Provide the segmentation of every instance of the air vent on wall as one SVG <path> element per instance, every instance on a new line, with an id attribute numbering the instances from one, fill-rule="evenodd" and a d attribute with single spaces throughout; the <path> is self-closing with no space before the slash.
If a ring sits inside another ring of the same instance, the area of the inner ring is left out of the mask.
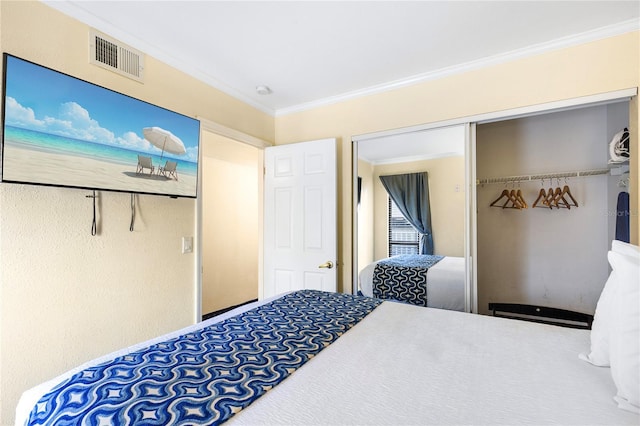
<path id="1" fill-rule="evenodd" d="M 90 30 L 90 63 L 112 71 L 140 82 L 143 82 L 144 58 L 144 54 L 118 41 L 95 30 Z"/>

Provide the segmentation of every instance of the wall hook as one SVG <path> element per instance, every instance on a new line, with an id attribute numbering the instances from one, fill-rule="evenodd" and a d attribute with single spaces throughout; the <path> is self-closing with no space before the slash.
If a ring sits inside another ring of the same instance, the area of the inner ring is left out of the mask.
<path id="1" fill-rule="evenodd" d="M 95 190 L 94 190 L 91 195 L 86 195 L 86 198 L 90 198 L 93 199 L 93 217 L 91 231 L 91 235 L 94 236 L 97 234 L 97 228 L 96 207 L 96 200 L 98 197 Z"/>

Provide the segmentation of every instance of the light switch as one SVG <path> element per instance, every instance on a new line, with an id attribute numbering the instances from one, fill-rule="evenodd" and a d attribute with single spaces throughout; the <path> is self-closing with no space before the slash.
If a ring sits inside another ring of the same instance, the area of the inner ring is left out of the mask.
<path id="1" fill-rule="evenodd" d="M 193 237 L 182 237 L 182 253 L 184 254 L 193 252 Z"/>

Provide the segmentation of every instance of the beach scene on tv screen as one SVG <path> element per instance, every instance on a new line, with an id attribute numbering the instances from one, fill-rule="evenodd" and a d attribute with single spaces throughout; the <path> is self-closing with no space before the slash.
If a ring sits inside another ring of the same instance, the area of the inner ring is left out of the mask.
<path id="1" fill-rule="evenodd" d="M 92 84 L 12 56 L 7 56 L 5 74 L 4 120 L 2 179 L 6 181 L 179 196 L 196 197 L 199 134 L 199 122 L 194 119 Z"/>

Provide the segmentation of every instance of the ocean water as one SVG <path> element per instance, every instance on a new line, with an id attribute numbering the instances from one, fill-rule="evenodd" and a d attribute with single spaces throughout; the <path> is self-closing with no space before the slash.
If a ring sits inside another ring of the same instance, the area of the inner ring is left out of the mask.
<path id="1" fill-rule="evenodd" d="M 177 162 L 177 170 L 182 174 L 197 176 L 197 164 L 189 161 L 185 161 L 177 158 L 157 155 L 153 155 L 146 152 L 141 152 L 104 144 L 89 142 L 31 130 L 9 126 L 4 127 L 4 140 L 6 145 L 53 153 L 58 152 L 66 155 L 97 159 L 103 161 L 135 167 L 138 162 L 137 155 L 151 156 L 154 165 L 164 165 L 167 159 Z"/>

